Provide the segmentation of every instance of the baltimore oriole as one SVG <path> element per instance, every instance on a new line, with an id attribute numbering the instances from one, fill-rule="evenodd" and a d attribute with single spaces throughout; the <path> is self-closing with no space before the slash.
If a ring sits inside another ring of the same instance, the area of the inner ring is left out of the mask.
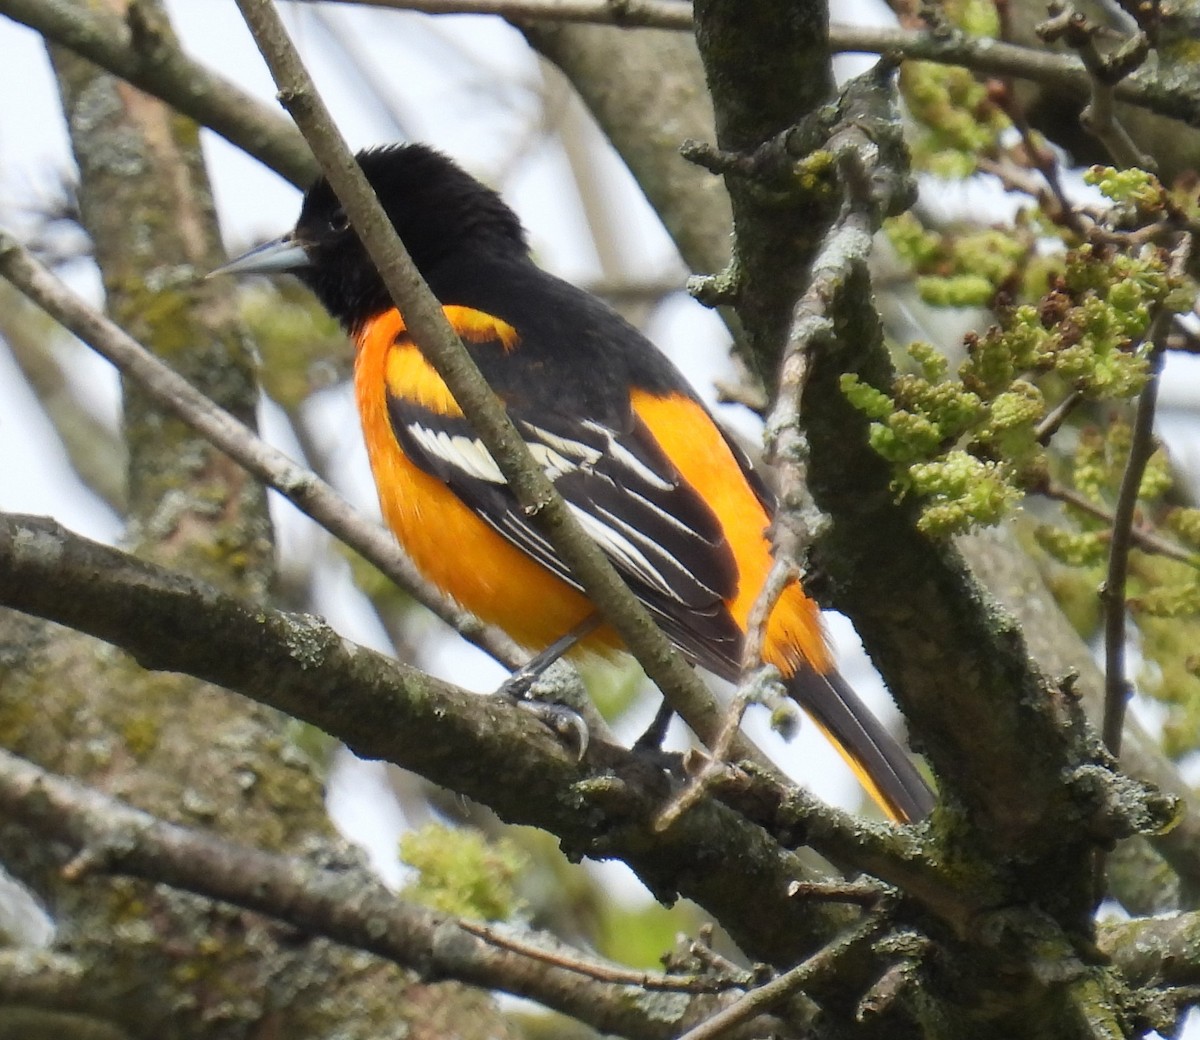
<path id="1" fill-rule="evenodd" d="M 572 510 L 674 643 L 690 660 L 729 680 L 737 679 L 747 618 L 773 562 L 767 535 L 773 500 L 739 448 L 724 434 L 678 370 L 647 339 L 599 299 L 541 270 L 532 260 L 521 221 L 497 194 L 428 146 L 408 144 L 366 150 L 357 158 L 413 260 L 527 443 Z M 320 179 L 307 191 L 295 230 L 227 265 L 226 272 L 294 272 L 355 340 L 355 395 L 384 518 L 421 572 L 460 604 L 530 649 L 541 650 L 585 622 L 593 610 L 553 548 L 522 512 L 495 464 L 446 387 L 416 346 L 327 181 Z M 836 745 L 876 801 L 895 820 L 916 820 L 928 815 L 933 796 L 910 760 L 834 669 L 816 606 L 795 582 L 781 595 L 767 626 L 763 658 L 784 673 L 791 694 Z M 581 641 L 584 648 L 613 650 L 618 639 L 601 627 Z"/>

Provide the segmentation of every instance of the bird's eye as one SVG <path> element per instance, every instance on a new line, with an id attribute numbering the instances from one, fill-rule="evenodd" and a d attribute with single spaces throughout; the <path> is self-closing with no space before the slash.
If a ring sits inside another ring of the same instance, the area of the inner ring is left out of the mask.
<path id="1" fill-rule="evenodd" d="M 339 207 L 329 218 L 328 225 L 331 231 L 338 233 L 345 231 L 349 228 L 349 220 L 344 209 Z"/>

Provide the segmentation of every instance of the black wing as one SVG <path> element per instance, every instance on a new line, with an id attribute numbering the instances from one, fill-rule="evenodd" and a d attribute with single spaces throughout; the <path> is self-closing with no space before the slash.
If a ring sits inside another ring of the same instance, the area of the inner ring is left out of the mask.
<path id="1" fill-rule="evenodd" d="M 738 664 L 742 634 L 724 605 L 737 588 L 736 565 L 718 520 L 700 497 L 684 481 L 642 422 L 630 411 L 622 427 L 555 413 L 527 419 L 510 409 L 511 417 L 533 454 L 578 519 L 668 635 L 691 658 L 706 666 Z M 575 588 L 581 588 L 549 543 L 524 514 L 492 458 L 464 418 L 437 414 L 414 402 L 388 394 L 388 406 L 393 432 L 405 453 L 422 469 L 442 480 L 475 513 L 502 536 Z"/>

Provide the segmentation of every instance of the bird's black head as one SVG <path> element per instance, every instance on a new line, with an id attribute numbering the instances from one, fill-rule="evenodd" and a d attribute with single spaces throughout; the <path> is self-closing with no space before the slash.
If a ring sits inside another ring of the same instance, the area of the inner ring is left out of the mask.
<path id="1" fill-rule="evenodd" d="M 528 247 L 520 220 L 498 195 L 439 152 L 418 143 L 372 148 L 358 153 L 357 160 L 419 270 L 427 280 L 433 280 L 441 265 L 453 264 L 456 258 L 492 253 L 507 258 L 528 256 Z M 342 206 L 327 181 L 321 177 L 306 193 L 292 240 L 303 248 L 308 262 L 292 269 L 316 294 L 330 313 L 349 329 L 392 306 L 386 288 L 347 220 Z"/>

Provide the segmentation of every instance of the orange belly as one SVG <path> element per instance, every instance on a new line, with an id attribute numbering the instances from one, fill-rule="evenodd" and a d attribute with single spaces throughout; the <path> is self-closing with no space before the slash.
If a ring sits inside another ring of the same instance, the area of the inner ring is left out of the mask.
<path id="1" fill-rule="evenodd" d="M 398 314 L 392 312 L 372 322 L 359 337 L 355 369 L 355 393 L 364 435 L 384 519 L 421 573 L 477 617 L 506 631 L 518 644 L 538 651 L 579 625 L 593 611 L 587 599 L 511 544 L 480 519 L 439 479 L 416 467 L 396 445 L 386 406 L 386 386 L 403 386 L 406 395 L 443 414 L 461 414 L 447 388 L 406 335 Z M 595 650 L 616 645 L 616 636 L 602 628 L 586 640 Z"/>

